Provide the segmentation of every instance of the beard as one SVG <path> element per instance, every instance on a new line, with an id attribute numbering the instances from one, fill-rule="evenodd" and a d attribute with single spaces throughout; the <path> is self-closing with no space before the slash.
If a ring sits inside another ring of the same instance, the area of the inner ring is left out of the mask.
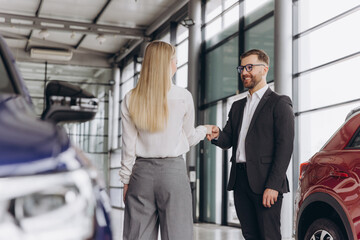
<path id="1" fill-rule="evenodd" d="M 252 89 L 258 84 L 260 83 L 262 79 L 260 75 L 255 75 L 255 76 L 248 74 L 246 75 L 241 75 L 241 79 L 245 88 Z"/>

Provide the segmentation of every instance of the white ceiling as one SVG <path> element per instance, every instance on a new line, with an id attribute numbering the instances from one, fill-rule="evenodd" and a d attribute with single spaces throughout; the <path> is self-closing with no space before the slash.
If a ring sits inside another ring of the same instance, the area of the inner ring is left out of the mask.
<path id="1" fill-rule="evenodd" d="M 50 80 L 59 80 L 66 81 L 79 85 L 91 92 L 105 102 L 107 90 L 110 86 L 108 81 L 112 79 L 112 72 L 110 67 L 119 62 L 136 47 L 152 38 L 152 34 L 175 14 L 186 7 L 188 0 L 0 0 L 0 32 L 11 49 L 27 85 L 34 102 L 36 112 L 40 115 L 43 109 L 43 97 L 45 83 Z M 71 61 L 63 61 L 47 60 L 48 64 L 44 64 L 45 60 L 34 59 L 29 56 L 31 48 L 42 48 L 70 50 L 73 54 Z M 99 34 L 105 36 L 105 42 L 100 43 L 98 39 Z M 47 29 L 48 35 L 44 38 L 40 32 Z"/>
<path id="2" fill-rule="evenodd" d="M 70 49 L 74 55 L 73 65 L 103 66 L 110 66 L 112 62 L 118 62 L 144 41 L 151 39 L 151 34 L 174 14 L 186 5 L 189 0 L 0 0 L 0 33 L 4 38 L 13 51 L 17 61 L 26 61 L 37 62 L 29 57 L 30 49 L 35 47 L 65 49 Z M 44 37 L 39 32 L 45 28 L 49 35 Z M 103 35 L 105 39 L 104 43 L 99 42 L 98 35 Z"/>

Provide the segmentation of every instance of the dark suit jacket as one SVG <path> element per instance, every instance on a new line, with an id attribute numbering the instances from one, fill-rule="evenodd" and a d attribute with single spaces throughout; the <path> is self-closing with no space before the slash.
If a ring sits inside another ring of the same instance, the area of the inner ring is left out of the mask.
<path id="1" fill-rule="evenodd" d="M 289 192 L 289 186 L 286 173 L 293 150 L 294 132 L 294 117 L 291 99 L 287 96 L 281 96 L 274 92 L 269 88 L 265 93 L 259 103 L 255 111 L 248 130 L 245 141 L 247 172 L 250 187 L 255 194 L 262 194 L 266 188 L 274 189 L 282 193 Z M 236 178 L 236 151 L 238 144 L 238 140 L 242 122 L 244 109 L 247 99 L 245 98 L 238 101 L 234 102 L 228 115 L 228 120 L 223 130 L 221 131 L 217 140 L 212 140 L 212 143 L 224 149 L 233 147 L 231 160 L 232 164 L 227 190 L 233 190 Z"/>

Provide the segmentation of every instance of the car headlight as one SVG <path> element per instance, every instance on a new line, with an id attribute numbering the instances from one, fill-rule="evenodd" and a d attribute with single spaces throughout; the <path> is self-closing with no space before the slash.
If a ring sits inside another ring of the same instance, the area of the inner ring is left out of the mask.
<path id="1" fill-rule="evenodd" d="M 96 201 L 93 192 L 91 180 L 87 172 L 81 168 L 73 171 L 50 174 L 19 177 L 5 178 L 0 179 L 0 240 L 5 239 L 23 240 L 56 239 L 87 239 L 92 237 L 94 232 L 94 225 Z"/>
<path id="2" fill-rule="evenodd" d="M 67 205 L 71 204 L 79 197 L 79 193 L 78 189 L 74 186 L 58 186 L 54 189 L 50 189 L 39 192 L 18 198 L 14 200 L 14 212 L 17 219 L 20 219 L 39 216 L 58 209 Z"/>

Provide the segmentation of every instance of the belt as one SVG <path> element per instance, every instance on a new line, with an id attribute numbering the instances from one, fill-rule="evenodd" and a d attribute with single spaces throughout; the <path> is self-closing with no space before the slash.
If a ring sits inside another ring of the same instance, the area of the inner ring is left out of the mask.
<path id="1" fill-rule="evenodd" d="M 245 162 L 243 163 L 236 163 L 237 168 L 240 169 L 245 170 L 246 168 L 246 163 Z"/>

